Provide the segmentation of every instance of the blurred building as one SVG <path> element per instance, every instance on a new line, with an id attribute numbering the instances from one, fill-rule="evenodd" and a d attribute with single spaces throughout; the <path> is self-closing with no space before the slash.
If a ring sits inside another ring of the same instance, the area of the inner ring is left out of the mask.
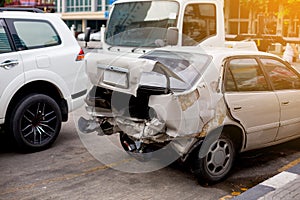
<path id="1" fill-rule="evenodd" d="M 279 20 L 275 13 L 278 13 L 279 5 L 272 5 L 272 9 L 267 7 L 267 6 L 258 12 L 251 13 L 250 8 L 242 4 L 240 0 L 224 0 L 225 22 L 226 33 L 235 35 L 240 34 L 256 34 L 261 31 L 266 34 L 274 34 L 281 35 L 285 37 L 293 37 L 300 36 L 300 20 L 295 17 L 286 17 Z M 115 0 L 5 0 L 5 6 L 36 7 L 48 12 L 57 12 L 69 27 L 75 27 L 75 32 L 79 33 L 84 31 L 86 27 L 91 27 L 92 31 L 100 30 L 101 26 L 106 23 L 111 5 Z M 264 12 L 264 16 L 258 17 L 261 12 Z M 272 1 L 266 0 L 266 5 Z"/>
<path id="2" fill-rule="evenodd" d="M 46 12 L 55 12 L 56 6 L 56 0 L 5 0 L 4 6 L 15 7 L 33 7 L 38 8 Z"/>
<path id="3" fill-rule="evenodd" d="M 62 19 L 66 22 L 70 28 L 74 23 L 76 32 L 80 32 L 84 31 L 86 27 L 91 27 L 92 30 L 99 30 L 103 24 L 105 25 L 108 17 L 108 13 L 111 5 L 115 0 L 56 0 L 56 12 L 61 14 Z"/>
<path id="4" fill-rule="evenodd" d="M 84 31 L 86 27 L 91 27 L 91 29 L 95 31 L 100 29 L 102 25 L 106 23 L 108 16 L 108 12 L 111 5 L 115 0 L 5 0 L 5 6 L 26 7 L 32 7 L 39 8 L 46 12 L 54 12 L 59 14 L 70 28 L 73 24 L 75 27 L 75 32 L 79 33 Z"/>

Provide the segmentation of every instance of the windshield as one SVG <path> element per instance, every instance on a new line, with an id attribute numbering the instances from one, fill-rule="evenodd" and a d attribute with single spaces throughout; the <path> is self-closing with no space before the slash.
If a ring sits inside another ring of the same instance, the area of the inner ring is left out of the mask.
<path id="1" fill-rule="evenodd" d="M 143 1 L 141 2 L 131 2 L 116 4 L 113 9 L 110 18 L 108 25 L 107 30 L 105 37 L 106 42 L 110 45 L 115 46 L 142 47 L 150 47 L 163 46 L 163 45 L 168 27 L 176 27 L 178 14 L 179 6 L 177 2 L 167 1 Z"/>
<path id="2" fill-rule="evenodd" d="M 196 83 L 204 72 L 211 60 L 210 56 L 198 53 L 193 53 L 170 51 L 159 50 L 155 50 L 143 56 L 140 58 L 144 58 L 157 61 L 164 65 L 171 70 L 185 82 L 183 82 L 175 78 L 171 78 L 171 88 L 174 89 L 187 90 L 196 84 Z M 164 87 L 166 82 L 165 77 L 158 74 L 154 72 L 144 73 L 141 80 L 141 85 L 147 85 L 151 86 Z"/>

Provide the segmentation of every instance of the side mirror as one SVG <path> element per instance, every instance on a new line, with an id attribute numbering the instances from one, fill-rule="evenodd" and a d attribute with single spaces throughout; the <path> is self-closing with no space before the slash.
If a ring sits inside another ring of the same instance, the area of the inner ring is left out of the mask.
<path id="1" fill-rule="evenodd" d="M 166 36 L 167 44 L 173 46 L 173 45 L 177 45 L 178 41 L 178 37 L 179 33 L 177 32 L 179 32 L 177 27 L 169 27 L 167 31 Z"/>

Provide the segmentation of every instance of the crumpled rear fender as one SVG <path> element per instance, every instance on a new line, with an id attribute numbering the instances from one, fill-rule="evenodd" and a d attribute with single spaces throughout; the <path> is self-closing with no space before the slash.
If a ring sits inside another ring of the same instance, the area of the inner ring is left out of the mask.
<path id="1" fill-rule="evenodd" d="M 172 137 L 183 137 L 192 135 L 197 136 L 205 126 L 210 121 L 215 117 L 216 111 L 215 107 L 213 104 L 217 103 L 216 99 L 222 100 L 222 94 L 217 94 L 219 93 L 212 94 L 208 86 L 202 83 L 194 90 L 188 93 L 174 94 L 158 95 L 154 95 L 150 96 L 149 101 L 149 107 L 153 108 L 157 114 L 159 120 L 165 122 L 167 129 L 166 134 Z M 226 110 L 222 112 L 226 115 L 226 111 Z"/>

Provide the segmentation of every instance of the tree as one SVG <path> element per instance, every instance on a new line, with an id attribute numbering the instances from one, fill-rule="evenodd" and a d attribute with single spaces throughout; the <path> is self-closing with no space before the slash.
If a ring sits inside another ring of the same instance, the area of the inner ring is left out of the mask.
<path id="1" fill-rule="evenodd" d="M 287 4 L 285 5 L 286 11 L 285 13 L 288 18 L 289 18 L 288 31 L 288 36 L 295 36 L 296 30 L 293 30 L 293 19 L 297 18 L 298 14 L 299 16 L 300 8 L 300 0 L 288 0 Z"/>
<path id="2" fill-rule="evenodd" d="M 277 23 L 276 34 L 281 36 L 283 35 L 284 19 L 284 18 L 288 18 L 290 19 L 289 22 L 288 35 L 295 31 L 292 30 L 293 24 L 293 19 L 297 16 L 300 11 L 300 0 L 269 0 L 270 4 L 267 6 L 271 7 L 273 11 L 275 10 L 274 7 L 277 7 L 276 15 L 277 17 Z"/>
<path id="3" fill-rule="evenodd" d="M 249 13 L 248 22 L 249 20 L 248 27 L 248 33 L 250 34 L 255 32 L 255 24 L 254 22 L 258 13 L 262 11 L 266 2 L 265 0 L 240 0 L 241 5 L 244 6 L 249 9 Z"/>
<path id="4" fill-rule="evenodd" d="M 4 7 L 5 1 L 6 0 L 0 0 L 0 7 Z"/>

